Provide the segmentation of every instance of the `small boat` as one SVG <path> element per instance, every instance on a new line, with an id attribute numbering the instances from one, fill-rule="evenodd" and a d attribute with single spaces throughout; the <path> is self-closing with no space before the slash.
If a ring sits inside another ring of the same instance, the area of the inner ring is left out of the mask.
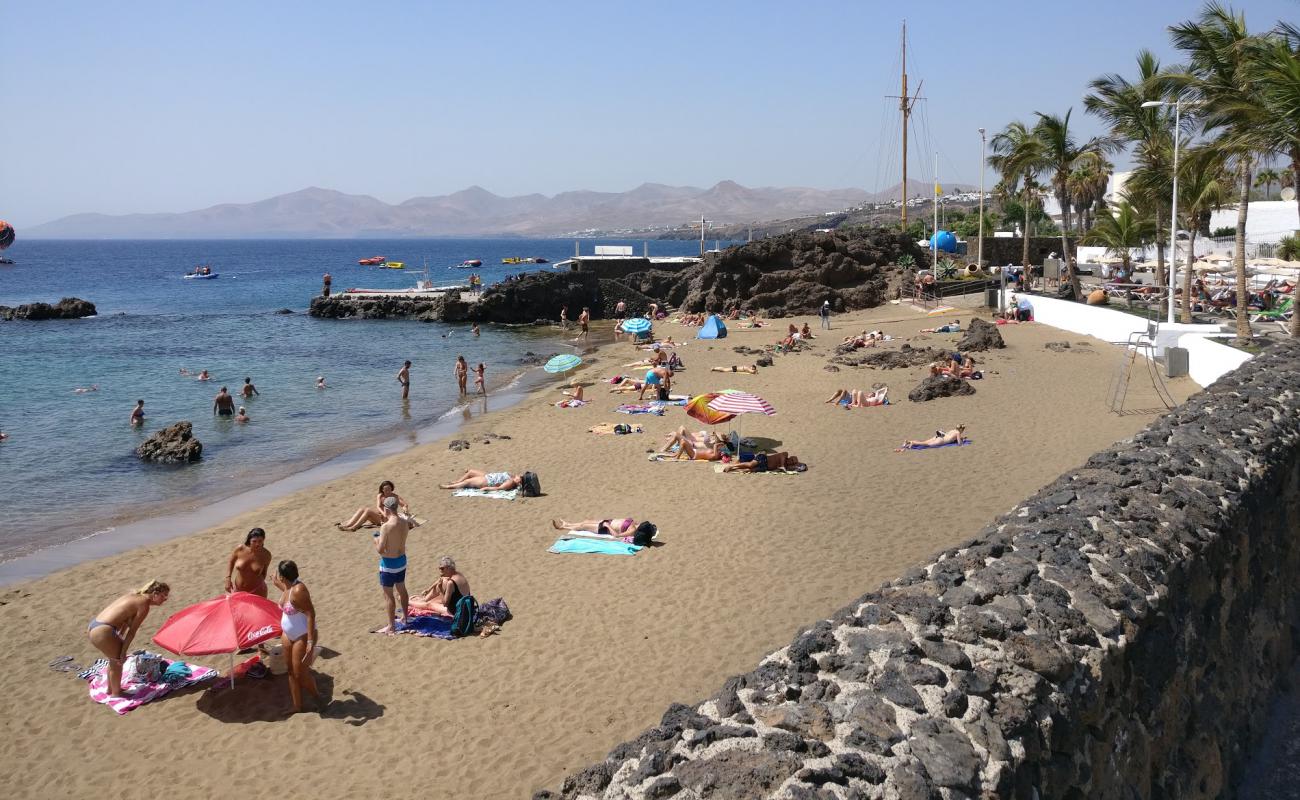
<path id="1" fill-rule="evenodd" d="M 211 279 L 215 279 L 219 277 L 219 273 L 213 272 L 210 266 L 206 265 L 201 265 L 183 275 L 184 279 L 200 279 L 204 280 Z"/>
<path id="2" fill-rule="evenodd" d="M 479 259 L 469 259 L 471 260 L 466 260 L 457 265 L 462 268 L 467 268 L 478 267 L 482 265 L 482 261 Z"/>
<path id="3" fill-rule="evenodd" d="M 370 265 L 375 266 L 384 264 L 387 258 L 383 256 L 375 256 L 368 258 L 360 259 L 358 262 L 359 265 Z"/>
<path id="4" fill-rule="evenodd" d="M 543 264 L 548 263 L 548 259 L 541 257 L 535 257 L 531 259 L 532 263 Z"/>
<path id="5" fill-rule="evenodd" d="M 405 263 L 397 261 L 390 261 L 383 264 L 383 268 L 392 269 L 405 269 Z"/>
<path id="6" fill-rule="evenodd" d="M 502 259 L 502 264 L 515 264 L 526 263 L 524 258 L 517 257 L 506 257 Z"/>
<path id="7" fill-rule="evenodd" d="M 12 259 L 5 257 L 0 257 L 0 264 L 11 265 L 15 263 Z"/>

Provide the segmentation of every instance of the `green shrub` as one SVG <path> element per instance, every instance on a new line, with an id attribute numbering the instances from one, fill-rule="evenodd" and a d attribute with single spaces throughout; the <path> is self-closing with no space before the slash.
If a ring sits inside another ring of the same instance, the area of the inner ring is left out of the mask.
<path id="1" fill-rule="evenodd" d="M 1290 261 L 1300 261 L 1300 235 L 1293 234 L 1281 240 L 1278 244 L 1275 251 L 1277 258 Z"/>
<path id="2" fill-rule="evenodd" d="M 1236 228 L 1231 226 L 1222 226 L 1214 229 L 1211 233 L 1211 238 L 1218 238 L 1235 237 L 1236 232 Z"/>

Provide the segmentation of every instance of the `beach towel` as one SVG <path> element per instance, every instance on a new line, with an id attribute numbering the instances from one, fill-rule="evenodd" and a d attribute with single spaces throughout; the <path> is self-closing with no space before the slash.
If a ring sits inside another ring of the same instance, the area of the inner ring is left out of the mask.
<path id="1" fill-rule="evenodd" d="M 967 446 L 972 444 L 972 440 L 966 439 L 962 442 L 953 442 L 937 445 L 917 445 L 901 448 L 903 450 L 921 450 L 936 449 L 954 446 Z"/>
<path id="2" fill-rule="evenodd" d="M 406 623 L 394 621 L 394 629 L 396 633 L 405 634 L 412 634 L 417 636 L 450 640 L 454 638 L 450 632 L 452 619 L 445 616 L 433 614 L 410 617 Z"/>
<path id="3" fill-rule="evenodd" d="M 396 633 L 407 633 L 422 637 L 449 640 L 454 638 L 451 633 L 452 618 L 424 609 L 408 608 L 408 620 L 407 624 L 396 623 Z M 503 598 L 498 597 L 479 604 L 475 612 L 474 623 L 476 629 L 490 624 L 499 626 L 512 617 L 508 606 Z"/>
<path id="4" fill-rule="evenodd" d="M 634 555 L 644 548 L 620 541 L 609 541 L 580 538 L 560 538 L 549 548 L 548 552 L 557 553 L 628 555 Z"/>
<path id="5" fill-rule="evenodd" d="M 685 406 L 690 399 L 684 396 L 671 396 L 668 401 L 652 401 L 648 404 L 652 407 L 656 407 L 662 409 L 667 406 Z"/>
<path id="6" fill-rule="evenodd" d="M 646 404 L 624 404 L 619 406 L 614 410 L 618 413 L 631 414 L 654 414 L 662 416 L 664 412 L 664 406 L 660 405 Z"/>
<path id="7" fill-rule="evenodd" d="M 108 706 L 119 715 L 123 715 L 138 707 L 157 699 L 177 689 L 203 682 L 216 676 L 218 670 L 191 664 L 185 664 L 191 674 L 182 681 L 162 679 L 156 682 L 142 683 L 124 682 L 123 687 L 124 697 L 109 698 L 107 690 L 107 662 L 100 659 L 104 663 L 96 662 L 97 667 L 87 671 L 89 683 L 89 696 L 94 702 Z"/>
<path id="8" fill-rule="evenodd" d="M 518 489 L 504 490 L 494 490 L 467 488 L 462 488 L 454 492 L 453 496 L 460 497 L 470 497 L 472 496 L 511 500 L 515 499 L 518 493 Z"/>
<path id="9" fill-rule="evenodd" d="M 566 400 L 558 402 L 554 404 L 557 408 L 574 408 L 586 405 L 589 401 L 571 398 Z"/>
<path id="10" fill-rule="evenodd" d="M 630 535 L 615 536 L 611 534 L 606 534 L 584 531 L 567 531 L 564 538 L 575 537 L 583 537 L 603 541 L 615 541 L 630 544 L 634 544 L 634 537 Z M 658 532 L 656 532 L 656 540 L 658 536 Z"/>
<path id="11" fill-rule="evenodd" d="M 588 429 L 588 432 L 599 435 L 611 435 L 637 433 L 642 433 L 644 429 L 641 425 L 635 425 L 607 423 L 601 423 Z"/>
<path id="12" fill-rule="evenodd" d="M 654 462 L 683 463 L 693 463 L 694 460 L 684 456 L 677 452 L 663 453 L 657 453 L 647 454 L 647 460 Z"/>

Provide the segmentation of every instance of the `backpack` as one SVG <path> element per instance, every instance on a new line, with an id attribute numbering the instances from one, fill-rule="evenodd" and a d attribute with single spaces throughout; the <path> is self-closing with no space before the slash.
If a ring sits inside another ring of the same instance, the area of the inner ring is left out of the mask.
<path id="1" fill-rule="evenodd" d="M 469 636 L 473 634 L 478 604 L 472 595 L 465 595 L 460 598 L 456 604 L 450 629 L 450 633 L 455 637 Z"/>
<path id="2" fill-rule="evenodd" d="M 523 475 L 521 481 L 521 486 L 522 492 L 525 497 L 537 497 L 541 495 L 540 483 L 536 473 L 527 470 Z"/>

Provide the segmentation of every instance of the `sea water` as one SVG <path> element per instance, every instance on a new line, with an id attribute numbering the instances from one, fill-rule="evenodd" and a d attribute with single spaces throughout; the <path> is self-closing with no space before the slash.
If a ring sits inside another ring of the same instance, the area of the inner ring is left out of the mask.
<path id="1" fill-rule="evenodd" d="M 10 437 L 0 444 L 0 490 L 8 524 L 0 528 L 0 561 L 91 535 L 109 535 L 122 522 L 203 505 L 268 483 L 357 447 L 406 435 L 413 443 L 419 430 L 478 401 L 460 397 L 453 372 L 456 355 L 463 354 L 471 366 L 484 361 L 490 393 L 518 378 L 525 351 L 548 355 L 571 347 L 553 330 L 484 325 L 476 338 L 465 324 L 313 319 L 304 312 L 329 271 L 335 293 L 351 287 L 407 289 L 428 270 L 434 285 L 462 282 L 474 271 L 488 284 L 524 270 L 551 269 L 549 265 L 502 265 L 505 256 L 542 257 L 554 262 L 573 255 L 572 240 L 473 239 L 409 240 L 20 241 L 5 253 L 17 263 L 0 266 L 0 306 L 77 296 L 95 303 L 99 316 L 76 321 L 0 322 L 0 428 Z M 141 463 L 133 451 L 149 434 L 180 420 L 191 421 L 204 450 L 201 462 L 180 466 Z M 213 415 L 213 397 L 224 384 L 252 419 L 243 425 Z M 650 255 L 698 254 L 697 242 L 654 241 Z M 407 264 L 403 271 L 357 266 L 357 259 L 377 255 Z M 403 403 L 396 374 L 405 359 L 412 360 L 410 398 Z M 141 430 L 127 424 L 136 399 L 145 399 L 146 423 Z M 185 280 L 182 275 L 199 264 L 211 264 L 216 280 Z M 247 376 L 261 394 L 248 400 L 237 395 Z M 208 383 L 180 374 L 181 369 L 210 372 Z M 471 258 L 484 264 L 470 271 L 453 267 Z M 374 493 L 369 486 L 357 488 L 359 499 Z M 316 377 L 324 376 L 327 389 L 316 389 Z"/>

